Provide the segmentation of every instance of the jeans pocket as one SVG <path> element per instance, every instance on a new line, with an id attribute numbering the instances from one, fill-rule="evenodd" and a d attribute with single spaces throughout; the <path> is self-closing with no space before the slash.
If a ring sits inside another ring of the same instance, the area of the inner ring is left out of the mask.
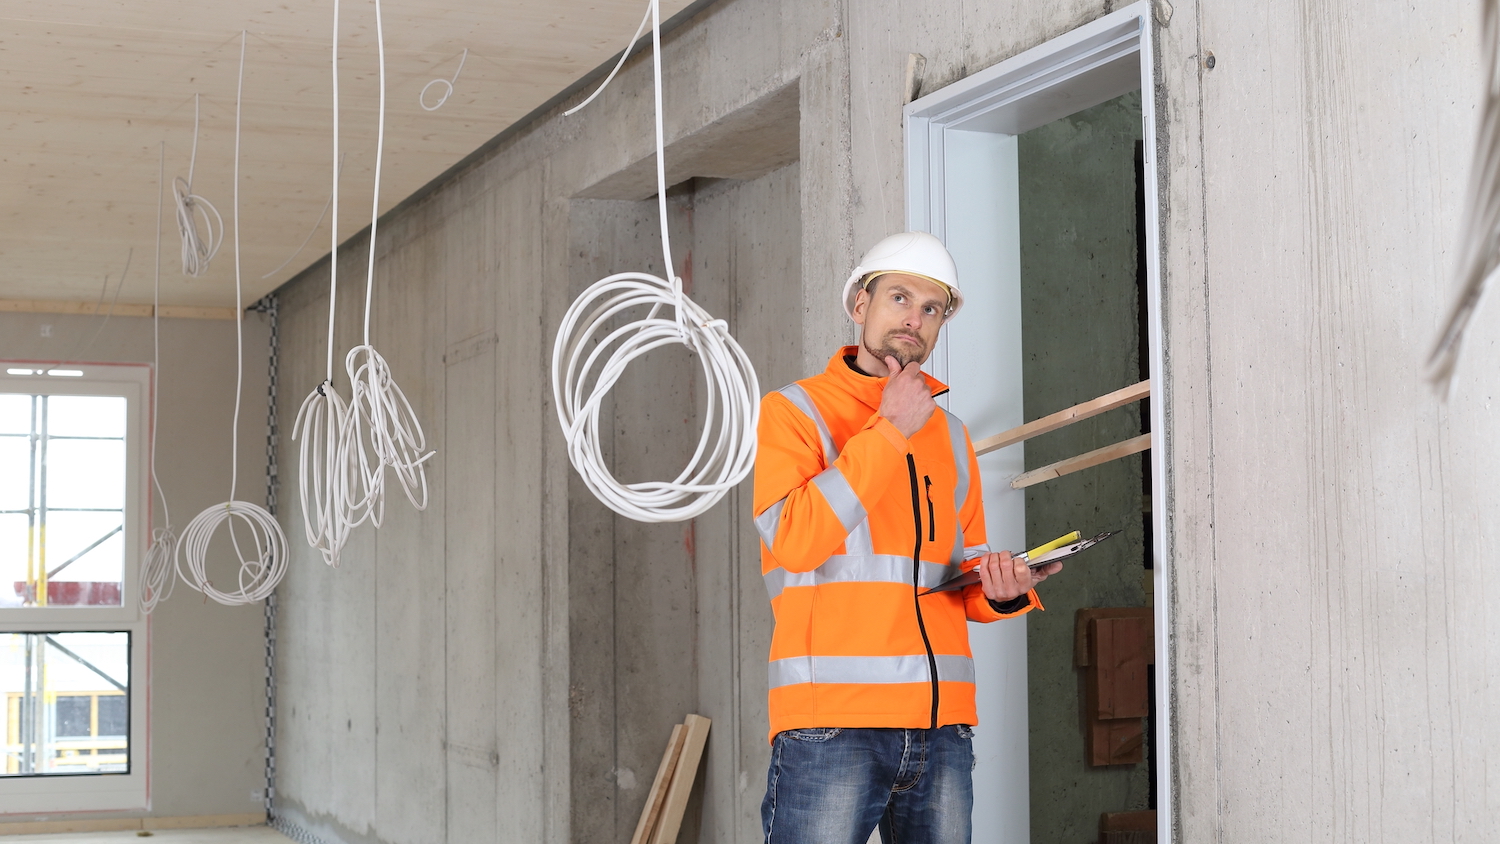
<path id="1" fill-rule="evenodd" d="M 967 740 L 972 740 L 975 734 L 973 727 L 963 724 L 956 724 L 955 728 L 960 738 Z"/>
<path id="2" fill-rule="evenodd" d="M 805 728 L 785 731 L 781 734 L 789 739 L 804 742 L 826 742 L 841 733 L 844 728 Z"/>

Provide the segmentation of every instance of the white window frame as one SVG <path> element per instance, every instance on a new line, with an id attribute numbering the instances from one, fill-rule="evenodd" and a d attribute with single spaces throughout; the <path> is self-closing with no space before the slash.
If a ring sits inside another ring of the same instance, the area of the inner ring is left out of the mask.
<path id="1" fill-rule="evenodd" d="M 1141 92 L 1143 131 L 1149 373 L 1154 387 L 1151 404 L 1153 503 L 1152 509 L 1157 727 L 1156 742 L 1158 842 L 1172 844 L 1176 803 L 1173 790 L 1173 736 L 1171 640 L 1169 503 L 1167 393 L 1163 359 L 1161 256 L 1153 24 L 1149 2 L 1137 2 L 912 102 L 904 109 L 908 229 L 927 231 L 948 242 L 950 232 L 973 223 L 963 215 L 987 212 L 974 203 L 994 202 L 994 197 L 954 196 L 968 191 L 962 175 L 947 175 L 974 146 L 977 135 L 998 141 L 993 151 L 1004 156 L 1004 144 L 1023 132 L 1137 89 Z M 1024 521 L 1024 501 L 993 501 L 986 495 L 986 512 L 994 542 L 997 523 Z M 1029 841 L 1029 823 L 1015 823 L 1016 817 L 1029 818 L 1025 769 L 1019 771 L 1017 814 L 1009 815 L 1007 840 Z M 928 364 L 934 375 L 953 384 L 946 328 Z M 1025 444 L 1018 444 L 985 457 L 1019 462 Z M 976 807 L 976 842 L 980 839 L 979 812 L 1000 809 L 1000 800 Z M 1013 660 L 1015 643 L 1006 641 L 996 651 Z M 1024 648 L 1022 644 L 1020 681 L 1024 701 Z M 991 207 L 987 213 L 1005 216 L 1007 209 Z M 966 356 L 976 351 L 965 337 Z M 1024 702 L 1019 710 L 1020 723 L 1025 724 Z M 1027 756 L 1024 739 L 1020 744 L 1021 759 Z M 976 438 L 995 431 L 975 430 Z M 994 267 L 999 274 L 1017 268 Z M 981 262 L 996 255 L 978 255 Z"/>
<path id="2" fill-rule="evenodd" d="M 123 521 L 124 551 L 120 607 L 0 607 L 0 633 L 129 632 L 131 644 L 129 690 L 129 771 L 125 773 L 0 777 L 0 819 L 6 816 L 148 809 L 149 802 L 149 623 L 139 606 L 139 572 L 149 531 L 150 397 L 154 388 L 153 370 L 147 364 L 71 363 L 0 360 L 0 392 L 57 395 L 117 395 L 126 399 L 126 491 Z M 9 374 L 10 369 L 82 371 L 79 376 Z"/>

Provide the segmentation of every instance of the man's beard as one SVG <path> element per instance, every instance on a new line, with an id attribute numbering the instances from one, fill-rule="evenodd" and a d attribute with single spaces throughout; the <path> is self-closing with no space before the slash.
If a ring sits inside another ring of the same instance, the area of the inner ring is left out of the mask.
<path id="1" fill-rule="evenodd" d="M 887 357 L 894 357 L 902 368 L 913 362 L 921 362 L 923 354 L 926 350 L 925 345 L 918 336 L 907 332 L 895 330 L 886 333 L 879 347 L 872 347 L 866 339 L 862 338 L 862 343 L 867 351 L 883 364 Z M 909 345 L 896 345 L 893 338 L 897 336 L 915 338 L 918 345 L 915 349 Z"/>

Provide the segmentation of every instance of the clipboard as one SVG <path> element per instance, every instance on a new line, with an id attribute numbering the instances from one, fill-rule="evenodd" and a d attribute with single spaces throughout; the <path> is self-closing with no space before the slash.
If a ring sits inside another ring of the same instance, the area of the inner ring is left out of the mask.
<path id="1" fill-rule="evenodd" d="M 1064 537 L 1065 542 L 1061 544 L 1055 541 L 1025 554 L 1014 555 L 1014 559 L 1024 559 L 1030 568 L 1035 568 L 1072 557 L 1123 531 L 1116 530 L 1103 532 L 1087 539 L 1079 539 L 1077 532 Z M 922 595 L 959 589 L 981 582 L 976 566 L 976 570 L 966 571 L 936 586 L 918 593 Z"/>

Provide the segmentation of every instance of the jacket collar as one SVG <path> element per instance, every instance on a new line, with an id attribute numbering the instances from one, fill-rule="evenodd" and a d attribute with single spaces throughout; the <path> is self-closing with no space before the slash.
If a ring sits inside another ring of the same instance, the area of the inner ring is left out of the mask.
<path id="1" fill-rule="evenodd" d="M 863 374 L 846 362 L 846 357 L 855 357 L 858 352 L 858 346 L 851 345 L 842 347 L 833 355 L 825 369 L 825 374 L 843 389 L 865 404 L 873 408 L 879 407 L 884 389 L 889 377 L 874 377 Z M 923 376 L 934 397 L 941 395 L 949 390 L 948 386 L 924 372 Z"/>

